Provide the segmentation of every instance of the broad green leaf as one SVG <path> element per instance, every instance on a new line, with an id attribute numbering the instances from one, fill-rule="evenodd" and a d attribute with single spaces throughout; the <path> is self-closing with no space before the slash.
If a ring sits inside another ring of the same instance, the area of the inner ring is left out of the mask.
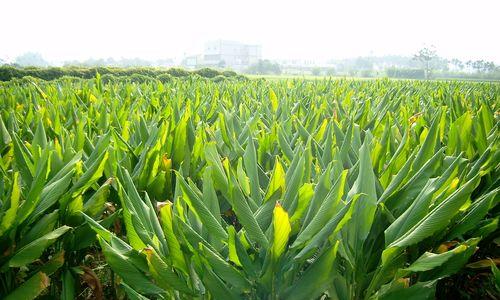
<path id="1" fill-rule="evenodd" d="M 314 299 L 322 295 L 327 286 L 331 283 L 331 277 L 333 269 L 333 264 L 335 260 L 339 243 L 338 240 L 336 243 L 325 250 L 321 256 L 320 256 L 308 267 L 303 275 L 285 291 L 283 297 L 287 299 Z"/>
<path id="2" fill-rule="evenodd" d="M 202 244 L 199 244 L 200 251 L 203 256 L 208 262 L 215 274 L 217 274 L 221 279 L 230 284 L 238 290 L 243 291 L 249 288 L 249 283 L 242 273 L 228 263 L 224 260 L 217 254 Z"/>
<path id="3" fill-rule="evenodd" d="M 5 300 L 13 300 L 24 299 L 29 300 L 37 298 L 50 284 L 50 279 L 46 274 L 42 272 L 38 272 L 13 291 L 13 292 L 6 296 Z"/>
<path id="4" fill-rule="evenodd" d="M 374 219 L 377 200 L 377 195 L 375 187 L 376 181 L 370 157 L 370 139 L 367 135 L 364 142 L 359 151 L 359 169 L 358 176 L 354 184 L 347 195 L 348 199 L 360 193 L 360 197 L 356 203 L 351 221 L 346 228 L 348 231 L 349 242 L 350 246 L 354 251 L 356 257 L 362 255 L 362 246 L 368 235 Z"/>
<path id="5" fill-rule="evenodd" d="M 184 281 L 180 278 L 176 274 L 172 268 L 167 265 L 155 251 L 153 248 L 145 248 L 144 250 L 148 263 L 149 270 L 152 276 L 155 280 L 158 285 L 165 290 L 175 289 L 175 290 L 192 295 L 192 292 Z"/>
<path id="6" fill-rule="evenodd" d="M 8 265 L 11 267 L 21 267 L 26 265 L 34 261 L 40 257 L 45 249 L 55 242 L 58 238 L 68 231 L 72 227 L 66 226 L 61 226 L 55 230 L 35 240 L 18 250 L 10 260 L 9 259 Z"/>
<path id="7" fill-rule="evenodd" d="M 254 144 L 252 135 L 249 133 L 246 149 L 243 158 L 245 169 L 249 178 L 250 184 L 250 193 L 251 197 L 255 200 L 258 205 L 262 202 L 262 196 L 260 190 L 260 186 L 258 174 L 258 168 L 259 168 L 257 160 L 256 152 Z"/>
<path id="8" fill-rule="evenodd" d="M 457 213 L 460 208 L 465 202 L 479 181 L 479 176 L 476 176 L 438 205 L 424 217 L 414 226 L 400 237 L 388 245 L 382 256 L 384 262 L 394 252 L 394 248 L 401 248 L 409 246 L 419 242 L 425 238 L 430 236 L 436 232 L 443 229 L 450 221 L 453 216 Z"/>
<path id="9" fill-rule="evenodd" d="M 186 182 L 183 178 L 181 174 L 177 173 L 177 179 L 179 184 L 180 184 L 185 196 L 183 199 L 187 202 L 191 209 L 193 209 L 196 213 L 199 216 L 200 220 L 207 229 L 209 233 L 214 235 L 214 237 L 224 240 L 227 239 L 227 232 L 223 229 L 221 225 L 217 220 L 212 214 L 203 201 L 193 190 Z"/>
<path id="10" fill-rule="evenodd" d="M 397 300 L 401 299 L 414 300 L 418 300 L 435 299 L 436 281 L 429 281 L 427 282 L 418 282 L 413 285 L 408 287 L 401 283 L 397 283 L 392 286 L 383 294 L 379 295 L 379 299 L 388 300 Z"/>
<path id="11" fill-rule="evenodd" d="M 127 297 L 131 299 L 132 300 L 146 300 L 150 299 L 144 296 L 143 296 L 137 292 L 132 288 L 123 282 L 121 282 L 121 284 L 123 287 L 127 295 Z"/>
<path id="12" fill-rule="evenodd" d="M 1 220 L 0 225 L 0 237 L 8 230 L 13 226 L 16 221 L 17 213 L 19 206 L 20 197 L 21 193 L 21 190 L 19 182 L 19 172 L 15 172 L 13 178 L 12 191 L 10 197 L 9 209 L 5 213 L 5 214 Z"/>
<path id="13" fill-rule="evenodd" d="M 113 178 L 109 178 L 104 184 L 102 184 L 99 188 L 84 204 L 83 202 L 83 207 L 82 211 L 91 216 L 96 218 L 100 214 L 105 210 L 105 204 L 108 198 L 110 191 L 111 185 L 113 181 Z"/>
<path id="14" fill-rule="evenodd" d="M 63 274 L 62 277 L 62 286 L 61 299 L 64 300 L 70 300 L 75 298 L 76 291 L 75 280 L 75 279 L 70 269 L 66 269 Z"/>
<path id="15" fill-rule="evenodd" d="M 307 242 L 328 223 L 329 220 L 331 220 L 335 213 L 340 210 L 339 204 L 343 195 L 348 171 L 344 170 L 340 178 L 338 178 L 331 190 L 323 201 L 319 209 L 317 214 L 313 217 L 311 222 L 305 227 L 303 229 L 299 234 L 294 242 L 293 247 L 296 247 L 303 244 Z"/>
<path id="16" fill-rule="evenodd" d="M 117 251 L 102 238 L 98 235 L 98 240 L 101 246 L 102 250 L 107 262 L 113 271 L 122 278 L 124 282 L 125 282 L 138 292 L 150 295 L 154 295 L 163 294 L 165 291 L 154 284 L 150 278 L 149 278 L 131 262 L 127 256 L 125 256 Z"/>
<path id="17" fill-rule="evenodd" d="M 187 274 L 188 272 L 187 266 L 183 254 L 181 250 L 180 244 L 173 229 L 173 228 L 172 202 L 167 202 L 162 204 L 160 211 L 160 218 L 162 226 L 167 242 L 169 253 L 171 257 L 174 267 L 175 267 L 183 271 Z"/>

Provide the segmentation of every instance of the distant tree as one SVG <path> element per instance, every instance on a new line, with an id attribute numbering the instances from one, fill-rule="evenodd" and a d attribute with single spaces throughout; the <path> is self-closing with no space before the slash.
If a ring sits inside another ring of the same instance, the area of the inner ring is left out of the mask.
<path id="1" fill-rule="evenodd" d="M 47 67 L 49 64 L 41 55 L 41 54 L 33 52 L 28 52 L 16 57 L 15 62 L 17 64 L 24 67 L 27 66 Z"/>
<path id="2" fill-rule="evenodd" d="M 354 65 L 354 69 L 359 70 L 371 70 L 373 67 L 373 63 L 370 58 L 366 57 L 359 57 L 355 60 Z"/>
<path id="3" fill-rule="evenodd" d="M 326 70 L 326 74 L 329 76 L 332 76 L 336 74 L 336 70 L 333 68 L 329 68 Z"/>
<path id="4" fill-rule="evenodd" d="M 476 60 L 471 63 L 472 68 L 478 73 L 481 73 L 483 69 L 483 64 L 484 64 L 483 60 Z"/>
<path id="5" fill-rule="evenodd" d="M 493 62 L 489 61 L 491 62 L 486 62 L 484 66 L 485 68 L 485 72 L 490 73 L 495 71 L 496 67 L 496 66 Z"/>
<path id="6" fill-rule="evenodd" d="M 458 59 L 455 58 L 451 60 L 451 64 L 454 66 L 455 66 L 456 69 L 461 70 L 464 68 L 464 63 Z"/>
<path id="7" fill-rule="evenodd" d="M 437 56 L 436 57 L 436 58 L 431 61 L 431 69 L 433 70 L 435 69 L 443 71 L 448 71 L 449 69 L 449 65 L 450 61 L 448 59 Z"/>
<path id="8" fill-rule="evenodd" d="M 465 66 L 467 69 L 467 71 L 471 71 L 469 70 L 472 69 L 472 63 L 474 63 L 470 60 L 467 60 L 469 61 L 465 62 Z"/>
<path id="9" fill-rule="evenodd" d="M 478 73 L 487 73 L 494 72 L 496 67 L 494 63 L 490 61 L 490 62 L 482 60 L 477 60 L 472 62 L 471 61 L 470 66 Z"/>
<path id="10" fill-rule="evenodd" d="M 495 71 L 495 66 L 496 68 L 495 63 L 482 60 L 476 60 L 474 61 L 470 60 L 466 62 L 466 64 L 467 68 L 476 72 L 477 73 L 486 73 L 490 72 Z"/>
<path id="11" fill-rule="evenodd" d="M 220 68 L 224 68 L 226 66 L 226 62 L 224 60 L 220 60 L 217 66 Z"/>
<path id="12" fill-rule="evenodd" d="M 278 75 L 281 74 L 281 68 L 279 64 L 277 63 L 272 63 L 271 61 L 267 60 L 260 60 L 255 64 L 251 65 L 246 71 L 251 74 L 274 74 Z"/>
<path id="13" fill-rule="evenodd" d="M 425 47 L 419 50 L 417 54 L 414 55 L 413 59 L 422 63 L 425 73 L 425 77 L 427 80 L 430 76 L 432 70 L 432 66 L 431 61 L 437 58 L 436 50 L 433 46 L 429 47 L 431 48 Z"/>
<path id="14" fill-rule="evenodd" d="M 321 73 L 321 69 L 318 67 L 314 67 L 311 71 L 312 75 L 315 76 L 319 76 Z"/>

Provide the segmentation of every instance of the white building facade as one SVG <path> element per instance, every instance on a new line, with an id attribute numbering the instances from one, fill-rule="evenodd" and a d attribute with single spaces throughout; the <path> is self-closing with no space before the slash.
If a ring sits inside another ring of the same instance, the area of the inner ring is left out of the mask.
<path id="1" fill-rule="evenodd" d="M 262 57 L 262 47 L 259 45 L 253 45 L 245 44 L 235 41 L 218 40 L 214 41 L 206 42 L 203 57 L 203 65 L 208 66 L 225 68 L 228 67 L 237 70 L 242 70 L 249 67 L 249 66 L 258 62 Z"/>

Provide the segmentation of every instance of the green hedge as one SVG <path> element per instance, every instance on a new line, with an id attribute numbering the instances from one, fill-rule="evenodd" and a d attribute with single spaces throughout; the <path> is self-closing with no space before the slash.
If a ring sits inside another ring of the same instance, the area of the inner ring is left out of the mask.
<path id="1" fill-rule="evenodd" d="M 222 71 L 206 68 L 193 71 L 189 71 L 179 68 L 168 68 L 170 69 L 145 67 L 135 68 L 98 67 L 87 68 L 83 67 L 60 67 L 38 68 L 34 67 L 20 68 L 9 66 L 0 66 L 0 81 L 9 81 L 16 78 L 21 78 L 28 76 L 45 80 L 52 80 L 60 78 L 64 76 L 74 77 L 87 79 L 95 77 L 97 72 L 103 76 L 108 74 L 107 79 L 114 77 L 133 76 L 137 78 L 142 78 L 149 77 L 164 81 L 171 77 L 183 77 L 195 74 L 207 78 L 213 78 L 217 76 L 232 77 L 241 77 L 237 73 L 230 71 Z"/>

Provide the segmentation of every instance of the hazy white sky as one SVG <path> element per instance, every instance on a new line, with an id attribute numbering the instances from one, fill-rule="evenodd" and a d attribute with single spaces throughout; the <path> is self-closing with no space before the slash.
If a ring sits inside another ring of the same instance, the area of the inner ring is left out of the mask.
<path id="1" fill-rule="evenodd" d="M 176 57 L 201 52 L 205 41 L 220 38 L 262 44 L 264 58 L 299 58 L 316 59 L 341 58 L 365 55 L 399 54 L 410 55 L 423 45 L 435 45 L 440 55 L 450 58 L 492 60 L 500 64 L 500 0 L 476 0 L 472 1 L 450 0 L 377 0 L 331 1 L 255 0 L 251 1 L 231 0 L 201 1 L 192 0 L 166 1 L 143 0 L 139 1 L 89 0 L 0 0 L 0 58 L 12 59 L 19 54 L 29 51 L 40 52 L 47 60 L 56 61 L 75 59 L 115 57 L 140 57 L 148 59 Z"/>

